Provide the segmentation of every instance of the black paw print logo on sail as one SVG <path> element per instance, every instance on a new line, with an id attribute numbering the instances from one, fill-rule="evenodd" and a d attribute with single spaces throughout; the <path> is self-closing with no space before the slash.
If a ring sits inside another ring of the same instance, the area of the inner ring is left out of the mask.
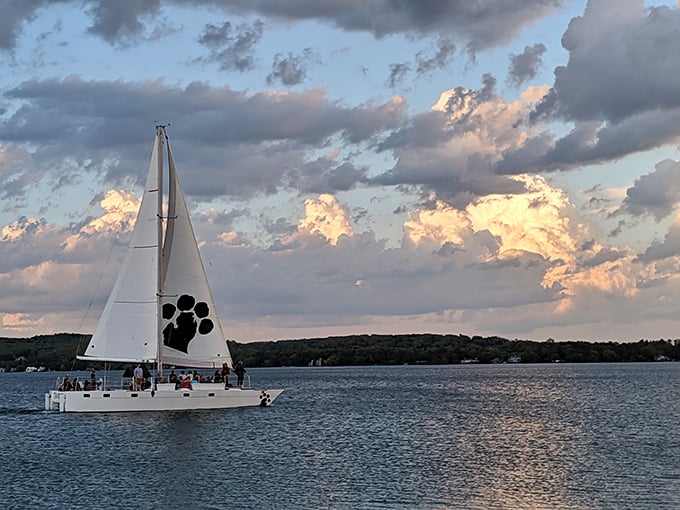
<path id="1" fill-rule="evenodd" d="M 211 319 L 208 318 L 209 312 L 209 307 L 206 303 L 201 301 L 197 302 L 194 296 L 183 294 L 177 299 L 176 304 L 169 303 L 165 303 L 162 308 L 162 313 L 163 319 L 171 321 L 163 328 L 163 341 L 164 345 L 176 350 L 187 353 L 189 343 L 196 337 L 197 333 L 201 335 L 207 335 L 214 329 L 214 325 Z"/>

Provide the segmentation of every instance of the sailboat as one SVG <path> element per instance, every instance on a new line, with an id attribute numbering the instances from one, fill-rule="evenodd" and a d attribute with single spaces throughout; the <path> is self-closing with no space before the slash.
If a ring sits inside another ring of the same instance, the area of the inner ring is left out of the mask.
<path id="1" fill-rule="evenodd" d="M 69 392 L 64 386 L 45 393 L 45 409 L 63 412 L 106 412 L 214 409 L 270 405 L 284 390 L 231 387 L 225 382 L 193 382 L 188 389 L 168 381 L 163 372 L 166 366 L 227 371 L 233 369 L 233 363 L 213 299 L 170 148 L 165 125 L 157 125 L 146 184 L 130 243 L 119 274 L 93 335 L 84 353 L 78 359 L 99 362 L 134 365 L 145 368 L 150 364 L 155 371 L 150 388 L 147 381 L 114 389 L 106 378 L 98 384 L 86 389 L 79 386 Z M 168 198 L 166 216 L 164 216 L 164 155 L 167 154 Z"/>

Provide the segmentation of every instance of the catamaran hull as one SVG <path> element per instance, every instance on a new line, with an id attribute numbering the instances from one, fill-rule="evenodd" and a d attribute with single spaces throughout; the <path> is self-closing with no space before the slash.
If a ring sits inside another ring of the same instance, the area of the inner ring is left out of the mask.
<path id="1" fill-rule="evenodd" d="M 86 413 L 89 412 L 121 412 L 199 410 L 206 409 L 222 409 L 259 406 L 269 406 L 284 390 L 220 389 L 183 389 L 132 391 L 126 390 L 98 391 L 64 391 L 52 390 L 45 394 L 45 410 Z"/>

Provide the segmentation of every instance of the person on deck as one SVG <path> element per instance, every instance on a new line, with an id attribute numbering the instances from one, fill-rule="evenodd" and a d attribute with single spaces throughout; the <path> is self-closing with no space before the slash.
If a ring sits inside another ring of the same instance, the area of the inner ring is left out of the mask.
<path id="1" fill-rule="evenodd" d="M 141 369 L 141 364 L 138 363 L 136 367 L 133 372 L 133 376 L 134 390 L 139 391 L 143 389 L 143 381 L 144 377 L 142 367 Z"/>
<path id="2" fill-rule="evenodd" d="M 188 373 L 185 377 L 185 378 L 181 380 L 181 388 L 191 389 L 191 383 L 192 385 L 193 376 L 192 374 L 189 370 Z"/>
<path id="3" fill-rule="evenodd" d="M 60 391 L 69 391 L 73 389 L 70 377 L 70 374 L 66 374 L 60 387 L 59 388 Z"/>
<path id="4" fill-rule="evenodd" d="M 244 382 L 244 378 L 246 371 L 245 366 L 244 368 L 243 360 L 239 360 L 235 368 L 234 367 L 234 372 L 237 376 L 237 384 L 240 390 L 241 388 L 242 390 Z"/>

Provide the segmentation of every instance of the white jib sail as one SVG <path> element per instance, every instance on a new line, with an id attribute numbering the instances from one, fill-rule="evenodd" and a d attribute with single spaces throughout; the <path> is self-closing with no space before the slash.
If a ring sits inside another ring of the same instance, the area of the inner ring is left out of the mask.
<path id="1" fill-rule="evenodd" d="M 179 182 L 171 152 L 168 145 L 169 187 L 168 224 L 163 248 L 162 287 L 162 333 L 161 358 L 164 364 L 209 368 L 221 367 L 226 362 L 231 368 L 232 362 L 202 262 L 182 189 Z"/>
<path id="2" fill-rule="evenodd" d="M 160 134 L 156 134 L 145 189 L 132 236 L 121 270 L 94 334 L 84 354 L 84 358 L 107 361 L 152 361 L 156 359 L 158 351 L 158 305 L 157 301 L 158 283 L 159 204 L 161 159 Z"/>

